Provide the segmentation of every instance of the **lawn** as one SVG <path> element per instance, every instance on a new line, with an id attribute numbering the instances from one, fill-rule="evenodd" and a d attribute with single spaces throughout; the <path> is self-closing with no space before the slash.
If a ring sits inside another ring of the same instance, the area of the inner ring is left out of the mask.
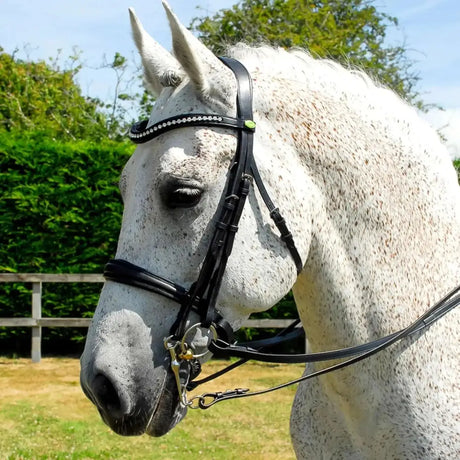
<path id="1" fill-rule="evenodd" d="M 26 359 L 12 359 L 0 358 L 0 459 L 160 459 L 182 460 L 206 459 L 245 460 L 293 459 L 294 455 L 289 438 L 289 414 L 296 387 L 253 398 L 223 402 L 207 410 L 190 410 L 186 418 L 171 432 L 162 438 L 140 437 L 119 437 L 103 424 L 96 410 L 84 396 L 79 385 L 79 360 L 73 359 L 47 358 L 37 365 Z M 249 363 L 205 387 L 206 392 L 239 387 L 246 387 L 256 390 L 300 376 L 303 369 L 301 365 L 277 365 Z M 223 366 L 223 362 L 213 361 L 204 366 L 209 373 Z"/>

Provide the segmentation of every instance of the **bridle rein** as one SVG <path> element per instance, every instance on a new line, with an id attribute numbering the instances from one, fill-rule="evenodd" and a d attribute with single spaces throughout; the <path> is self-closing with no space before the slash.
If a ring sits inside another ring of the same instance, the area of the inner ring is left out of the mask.
<path id="1" fill-rule="evenodd" d="M 105 268 L 104 275 L 107 280 L 129 285 L 161 295 L 178 303 L 180 307 L 178 315 L 164 344 L 171 357 L 171 368 L 175 376 L 180 402 L 183 406 L 205 409 L 220 401 L 269 392 L 353 364 L 428 326 L 460 303 L 459 286 L 406 329 L 366 344 L 339 350 L 305 354 L 279 354 L 265 353 L 266 349 L 300 336 L 303 332 L 298 319 L 276 337 L 242 344 L 234 344 L 232 327 L 220 314 L 216 307 L 217 298 L 243 210 L 251 185 L 255 183 L 284 243 L 289 250 L 299 275 L 303 264 L 287 225 L 278 208 L 273 204 L 260 176 L 253 154 L 253 138 L 256 126 L 253 120 L 252 101 L 252 81 L 249 73 L 240 62 L 230 58 L 220 58 L 234 73 L 237 83 L 237 118 L 214 114 L 198 113 L 183 114 L 163 120 L 151 126 L 145 121 L 134 124 L 129 133 L 130 139 L 137 144 L 148 142 L 166 132 L 183 127 L 193 126 L 227 128 L 237 131 L 238 141 L 235 155 L 229 167 L 228 178 L 221 200 L 221 204 L 215 215 L 214 232 L 196 282 L 186 288 L 124 260 L 116 259 L 109 261 Z M 256 392 L 241 388 L 225 392 L 207 393 L 187 400 L 187 392 L 201 384 L 218 377 L 250 359 L 269 362 L 286 363 L 302 363 L 344 359 L 350 359 L 276 387 Z M 198 381 L 194 380 L 201 371 L 199 359 L 210 352 L 225 356 L 241 357 L 239 361 L 217 373 Z M 188 339 L 193 337 L 199 328 L 207 331 L 209 342 L 205 353 L 197 353 Z M 200 316 L 199 322 L 190 326 L 189 319 L 192 311 Z"/>

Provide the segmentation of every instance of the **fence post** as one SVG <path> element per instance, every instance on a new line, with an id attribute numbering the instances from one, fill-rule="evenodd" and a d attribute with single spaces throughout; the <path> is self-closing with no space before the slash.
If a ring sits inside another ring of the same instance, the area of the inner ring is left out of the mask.
<path id="1" fill-rule="evenodd" d="M 35 321 L 41 319 L 42 313 L 42 307 L 41 303 L 42 299 L 42 282 L 32 282 L 32 317 Z M 41 358 L 41 348 L 42 326 L 32 326 L 32 333 L 31 356 L 33 362 L 40 362 Z"/>

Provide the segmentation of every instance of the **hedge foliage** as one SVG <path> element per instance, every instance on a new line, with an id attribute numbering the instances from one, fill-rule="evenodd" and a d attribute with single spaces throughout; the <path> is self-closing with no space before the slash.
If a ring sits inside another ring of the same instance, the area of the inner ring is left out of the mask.
<path id="1" fill-rule="evenodd" d="M 122 216 L 122 205 L 118 189 L 118 178 L 121 170 L 134 148 L 129 144 L 110 141 L 99 143 L 85 141 L 77 142 L 58 142 L 42 136 L 33 134 L 17 136 L 11 133 L 0 132 L 0 169 L 2 173 L 0 184 L 0 272 L 81 273 L 101 273 L 104 265 L 109 258 L 114 255 Z M 54 284 L 48 283 L 44 285 L 43 316 L 72 317 L 90 317 L 94 312 L 101 286 L 97 284 Z M 0 317 L 19 317 L 30 316 L 31 294 L 30 287 L 20 283 L 0 285 Z M 44 336 L 44 352 L 80 352 L 86 330 L 80 329 L 59 328 L 46 330 Z M 30 347 L 30 328 L 0 328 L 0 353 L 27 353 Z M 292 317 L 295 308 L 291 293 L 271 311 L 263 313 L 258 317 Z M 245 330 L 246 338 L 259 336 L 260 330 Z M 454 162 L 460 180 L 460 159 Z"/>
<path id="2" fill-rule="evenodd" d="M 107 260 L 114 255 L 122 216 L 122 205 L 117 185 L 120 172 L 135 147 L 111 133 L 117 142 L 108 140 L 107 119 L 99 110 L 101 104 L 84 98 L 73 80 L 77 70 L 60 70 L 45 63 L 26 63 L 4 53 L 0 47 L 0 272 L 47 273 L 101 273 Z M 92 317 L 101 287 L 97 284 L 44 284 L 43 317 Z M 31 286 L 10 283 L 0 285 L 0 317 L 30 317 L 31 299 Z M 81 329 L 58 328 L 45 330 L 43 344 L 45 353 L 57 353 L 80 352 L 86 331 Z M 0 353 L 28 353 L 30 346 L 30 328 L 0 328 Z M 292 294 L 288 294 L 274 309 L 257 316 L 283 318 L 290 317 L 296 312 Z M 261 330 L 245 330 L 246 337 L 258 337 Z M 455 162 L 460 181 L 460 160 Z"/>
<path id="3" fill-rule="evenodd" d="M 2 173 L 0 184 L 0 272 L 81 273 L 101 273 L 105 262 L 114 255 L 122 216 L 122 205 L 118 189 L 119 175 L 134 147 L 129 144 L 109 141 L 98 143 L 85 141 L 73 142 L 59 142 L 44 136 L 31 133 L 19 136 L 12 133 L 0 132 L 0 169 Z M 43 316 L 78 317 L 90 316 L 94 310 L 101 286 L 85 284 L 44 284 Z M 0 287 L 0 316 L 9 317 L 30 316 L 30 286 L 6 284 Z M 30 342 L 30 329 L 0 328 L 0 352 L 12 347 L 15 351 L 28 349 Z M 53 329 L 44 334 L 44 340 L 56 344 L 56 340 L 80 339 L 85 331 L 78 329 Z"/>

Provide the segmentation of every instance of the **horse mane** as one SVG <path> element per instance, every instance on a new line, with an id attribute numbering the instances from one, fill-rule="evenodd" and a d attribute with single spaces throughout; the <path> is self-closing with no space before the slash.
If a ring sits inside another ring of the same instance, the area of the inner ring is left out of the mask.
<path id="1" fill-rule="evenodd" d="M 345 67 L 341 64 L 331 59 L 319 58 L 314 58 L 307 50 L 299 48 L 293 48 L 289 50 L 279 47 L 264 45 L 253 47 L 240 42 L 227 50 L 229 55 L 246 63 L 250 69 L 257 68 L 264 64 L 263 72 L 268 72 L 273 77 L 277 77 L 300 82 L 315 82 L 328 92 L 334 92 L 338 90 L 354 95 L 360 95 L 365 91 L 373 97 L 390 104 L 399 103 L 411 108 L 409 104 L 394 92 L 359 68 Z"/>
<path id="2" fill-rule="evenodd" d="M 255 47 L 240 43 L 227 48 L 228 55 L 242 61 L 253 75 L 267 75 L 270 80 L 281 79 L 297 84 L 300 90 L 306 90 L 310 93 L 320 94 L 331 103 L 340 100 L 346 105 L 348 110 L 353 111 L 363 119 L 380 126 L 393 136 L 406 152 L 419 158 L 424 157 L 430 162 L 442 160 L 444 164 L 451 166 L 448 153 L 435 130 L 421 117 L 415 108 L 393 91 L 358 68 L 348 68 L 330 59 L 315 59 L 307 50 L 296 48 L 289 50 L 263 45 Z M 345 111 L 343 117 L 348 118 Z"/>

